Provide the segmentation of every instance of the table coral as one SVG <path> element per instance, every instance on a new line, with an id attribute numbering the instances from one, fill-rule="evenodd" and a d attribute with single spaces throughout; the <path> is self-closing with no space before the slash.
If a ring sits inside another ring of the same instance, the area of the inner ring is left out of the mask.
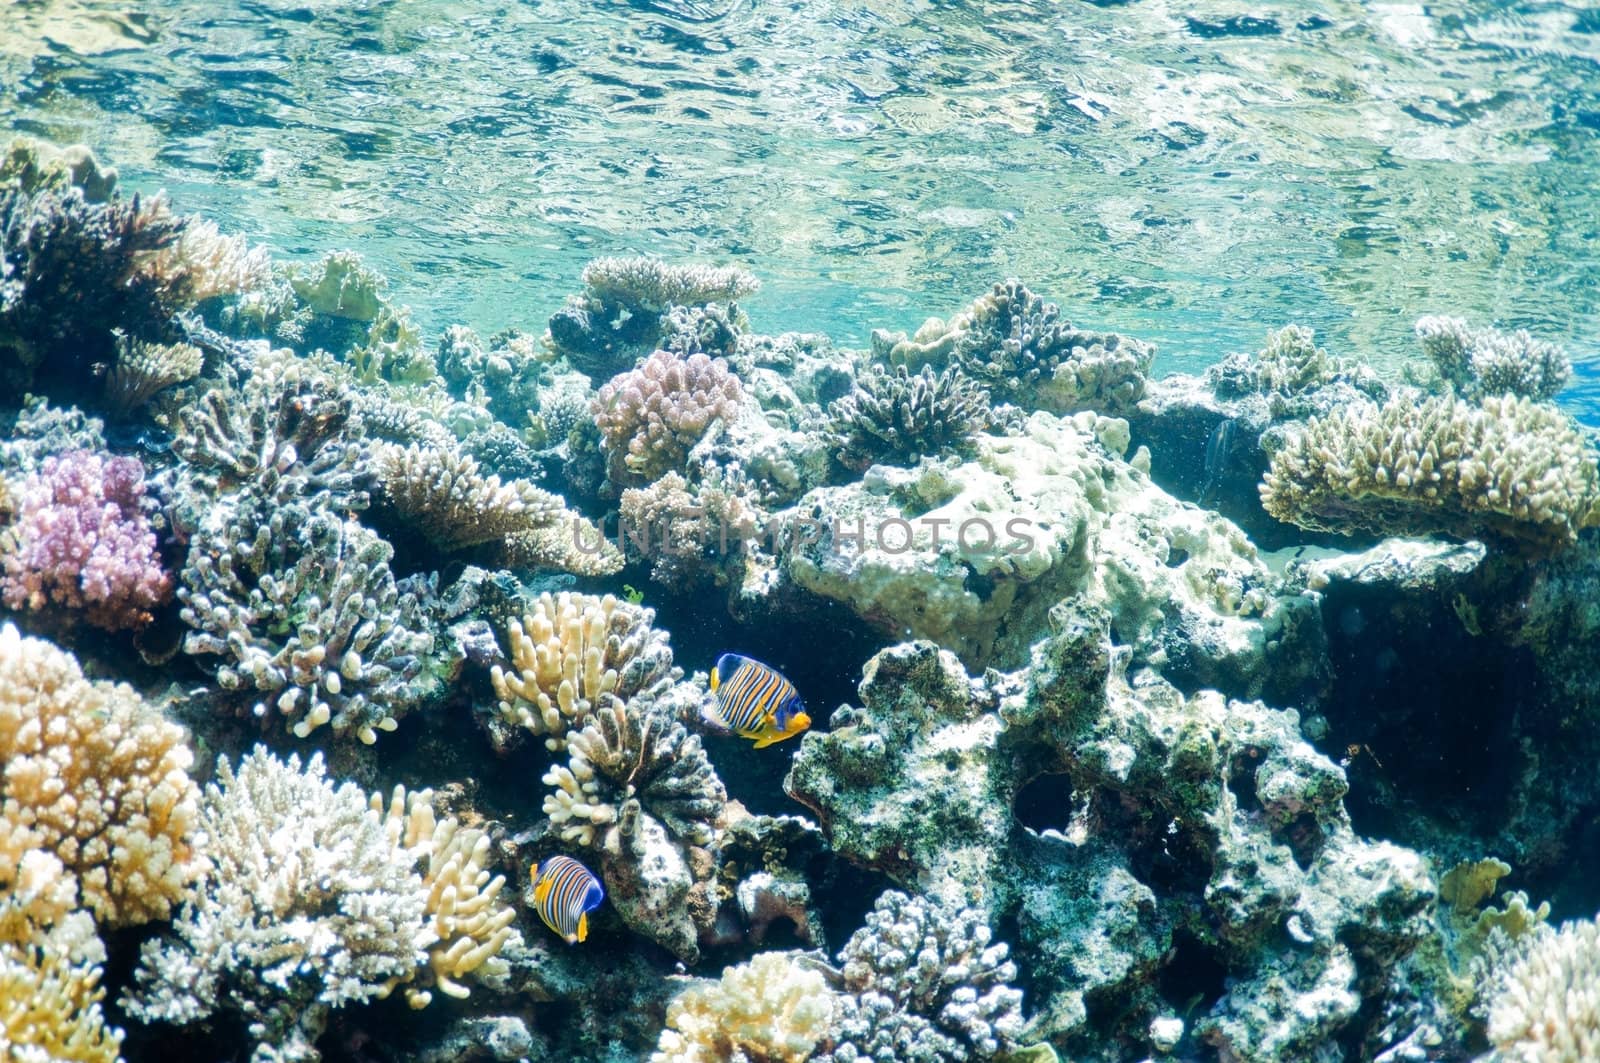
<path id="1" fill-rule="evenodd" d="M 682 675 L 674 666 L 666 633 L 653 627 L 654 611 L 624 602 L 609 594 L 602 597 L 564 592 L 556 595 L 542 593 L 520 620 L 512 619 L 506 636 L 511 667 L 493 666 L 491 682 L 499 703 L 499 724 L 545 737 L 545 744 L 553 751 L 564 750 L 569 729 L 583 725 L 590 713 L 612 697 L 626 702 L 641 695 L 659 694 Z M 498 741 L 503 745 L 512 735 L 499 732 Z"/>
<path id="2" fill-rule="evenodd" d="M 1568 417 L 1552 406 L 1511 395 L 1491 396 L 1475 403 L 1451 396 L 1417 397 L 1401 395 L 1379 407 L 1368 402 L 1341 407 L 1325 418 L 1314 418 L 1274 455 L 1261 488 L 1262 505 L 1275 517 L 1307 528 L 1348 533 L 1367 532 L 1379 535 L 1447 535 L 1471 538 L 1487 536 L 1545 548 L 1571 543 L 1581 529 L 1600 522 L 1600 478 L 1593 449 Z"/>
<path id="3" fill-rule="evenodd" d="M 55 607 L 76 613 L 92 624 L 112 631 L 140 627 L 150 622 L 152 609 L 169 597 L 173 581 L 162 566 L 146 509 L 144 470 L 138 459 L 84 451 L 74 451 L 46 459 L 39 471 L 8 487 L 7 505 L 14 517 L 0 535 L 0 594 L 9 608 L 37 611 Z"/>
<path id="4" fill-rule="evenodd" d="M 697 354 L 684 357 L 658 350 L 637 369 L 619 375 L 601 388 L 591 408 L 602 437 L 614 483 L 646 482 L 683 466 L 689 452 L 715 422 L 731 422 L 743 399 L 743 387 L 724 361 Z"/>
<path id="5" fill-rule="evenodd" d="M 804 1063 L 827 1033 L 835 1010 L 835 996 L 820 971 L 799 964 L 795 955 L 778 952 L 760 953 L 747 963 L 726 967 L 718 981 L 696 982 L 673 999 L 657 1051 L 650 1056 L 650 1063 Z"/>
<path id="6" fill-rule="evenodd" d="M 120 926 L 167 918 L 201 868 L 195 853 L 199 794 L 187 771 L 192 759 L 185 732 L 146 705 L 130 687 L 85 679 L 74 657 L 49 643 L 21 636 L 13 625 L 0 629 L 0 760 L 3 764 L 3 816 L 12 824 L 33 831 L 42 847 L 55 854 L 77 879 L 83 903 L 108 925 Z"/>

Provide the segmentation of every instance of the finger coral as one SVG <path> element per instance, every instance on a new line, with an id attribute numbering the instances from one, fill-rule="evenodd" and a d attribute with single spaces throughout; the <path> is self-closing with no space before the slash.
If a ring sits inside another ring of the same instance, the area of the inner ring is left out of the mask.
<path id="1" fill-rule="evenodd" d="M 939 1063 L 993 1058 L 1014 1048 L 1022 1033 L 1021 992 L 1008 985 L 1018 974 L 1004 943 L 993 943 L 982 913 L 968 909 L 953 910 L 891 890 L 880 897 L 864 928 L 853 935 L 841 953 L 844 988 L 830 1035 L 831 1049 L 812 1058 L 822 1063 L 892 1058 L 910 1063 Z"/>
<path id="2" fill-rule="evenodd" d="M 609 698 L 626 701 L 642 695 L 657 695 L 680 677 L 664 632 L 653 627 L 654 610 L 625 603 L 610 595 L 602 597 L 564 592 L 555 597 L 547 592 L 534 601 L 527 615 L 510 623 L 507 638 L 511 668 L 493 667 L 490 678 L 499 703 L 499 719 L 515 728 L 543 736 L 552 751 L 564 750 L 569 730 L 582 726 L 592 712 Z"/>
<path id="3" fill-rule="evenodd" d="M 857 378 L 853 392 L 831 404 L 829 432 L 835 440 L 839 459 L 846 467 L 860 470 L 875 462 L 913 463 L 923 455 L 936 455 L 955 446 L 989 426 L 991 419 L 989 393 L 969 379 L 959 368 L 951 367 L 936 375 L 927 364 L 914 376 L 902 365 L 889 372 L 877 366 L 870 367 Z"/>
<path id="4" fill-rule="evenodd" d="M 513 925 L 517 912 L 500 899 L 506 878 L 488 872 L 490 841 L 485 831 L 462 826 L 454 817 L 439 821 L 433 812 L 431 791 L 405 793 L 404 787 L 396 787 L 385 810 L 381 794 L 370 798 L 370 808 L 384 817 L 384 826 L 393 845 L 426 858 L 421 871 L 427 892 L 425 909 L 434 943 L 428 947 L 428 963 L 404 989 L 408 1004 L 420 1009 L 432 1001 L 432 988 L 457 999 L 468 997 L 470 991 L 462 979 L 490 980 L 504 976 L 509 968 L 499 954 L 510 942 L 520 944 L 521 936 Z"/>
<path id="5" fill-rule="evenodd" d="M 139 460 L 83 450 L 46 458 L 37 472 L 8 487 L 8 504 L 14 519 L 0 534 L 0 596 L 10 608 L 38 611 L 56 606 L 82 616 L 87 622 L 111 631 L 141 627 L 152 619 L 150 610 L 168 598 L 172 587 L 171 576 L 163 569 L 145 507 L 144 469 Z"/>
<path id="6" fill-rule="evenodd" d="M 1533 338 L 1525 329 L 1509 333 L 1491 328 L 1473 329 L 1463 319 L 1443 316 L 1426 316 L 1416 321 L 1415 330 L 1424 350 L 1444 380 L 1465 398 L 1507 394 L 1539 400 L 1551 398 L 1565 386 L 1571 374 L 1571 363 L 1563 347 Z"/>
<path id="7" fill-rule="evenodd" d="M 437 934 L 430 928 L 429 889 L 414 867 L 416 854 L 403 847 L 361 790 L 349 782 L 336 787 L 326 778 L 320 753 L 302 767 L 296 755 L 284 763 L 259 746 L 234 768 L 225 758 L 219 759 L 216 782 L 207 785 L 200 816 L 210 870 L 175 918 L 170 936 L 145 943 L 134 989 L 122 1000 L 127 1012 L 144 1022 L 193 1023 L 222 1010 L 240 1015 L 257 1043 L 299 1058 L 317 1059 L 312 1043 L 330 1009 L 383 997 L 427 963 Z"/>
<path id="8" fill-rule="evenodd" d="M 1541 925 L 1513 943 L 1502 941 L 1499 958 L 1487 968 L 1480 994 L 1487 1016 L 1487 1035 L 1497 1051 L 1493 1058 L 1508 1063 L 1573 1063 L 1600 1058 L 1600 942 L 1600 926 L 1594 919 L 1566 923 L 1557 931 Z"/>
<path id="9" fill-rule="evenodd" d="M 1315 418 L 1273 457 L 1260 491 L 1264 508 L 1277 519 L 1319 530 L 1397 535 L 1442 534 L 1467 538 L 1489 536 L 1549 547 L 1573 541 L 1578 531 L 1599 521 L 1600 479 L 1592 449 L 1566 416 L 1553 407 L 1505 394 L 1473 403 L 1447 395 L 1418 400 L 1401 396 L 1381 406 L 1358 404 L 1341 407 L 1325 418 Z"/>
<path id="10" fill-rule="evenodd" d="M 0 760 L 3 764 L 3 815 L 12 830 L 27 830 L 75 876 L 84 903 L 103 922 L 119 927 L 167 917 L 200 869 L 193 848 L 197 826 L 199 792 L 187 773 L 192 757 L 184 731 L 149 708 L 129 686 L 86 681 L 74 657 L 45 641 L 22 637 L 13 625 L 0 629 Z"/>
<path id="11" fill-rule="evenodd" d="M 780 952 L 759 953 L 747 963 L 727 967 L 719 980 L 696 983 L 678 995 L 671 1003 L 657 1051 L 650 1058 L 650 1063 L 803 1063 L 827 1034 L 835 1010 L 834 995 L 820 972 L 800 965 L 793 955 Z"/>
<path id="12" fill-rule="evenodd" d="M 568 734 L 569 763 L 550 768 L 543 781 L 555 789 L 545 798 L 544 809 L 562 839 L 587 847 L 595 845 L 599 834 L 619 819 L 619 808 L 633 798 L 674 835 L 690 843 L 704 845 L 713 839 L 713 824 L 726 802 L 726 792 L 703 750 L 698 735 L 690 735 L 684 725 L 639 697 L 629 704 L 613 696 L 592 711 L 583 727 Z"/>
<path id="13" fill-rule="evenodd" d="M 682 467 L 690 450 L 716 421 L 731 422 L 744 396 L 740 382 L 723 361 L 699 353 L 686 358 L 658 350 L 640 367 L 611 379 L 600 391 L 591 407 L 610 461 L 612 476 L 618 482 L 653 480 L 664 473 Z"/>

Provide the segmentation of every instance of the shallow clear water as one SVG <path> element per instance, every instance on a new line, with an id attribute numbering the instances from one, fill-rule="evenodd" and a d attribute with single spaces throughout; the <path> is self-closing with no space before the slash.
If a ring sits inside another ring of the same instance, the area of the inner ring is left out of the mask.
<path id="1" fill-rule="evenodd" d="M 297 257 L 351 245 L 380 266 L 427 326 L 539 327 L 593 255 L 626 252 L 745 263 L 768 282 L 749 307 L 759 329 L 815 329 L 858 343 L 872 327 L 914 328 L 926 314 L 946 315 L 997 278 L 1017 274 L 1084 325 L 1125 330 L 1160 342 L 1159 370 L 1194 369 L 1292 319 L 1315 326 L 1335 351 L 1389 361 L 1414 353 L 1409 324 L 1421 313 L 1450 312 L 1567 341 L 1582 364 L 1600 322 L 1594 242 L 1600 227 L 1600 17 L 1576 4 L 1280 2 L 774 2 L 751 0 L 220 3 L 188 0 L 151 5 L 54 0 L 0 8 L 0 126 L 94 144 L 136 188 L 166 187 L 178 202 Z M 1583 364 L 1569 401 L 1600 403 L 1600 378 Z"/>

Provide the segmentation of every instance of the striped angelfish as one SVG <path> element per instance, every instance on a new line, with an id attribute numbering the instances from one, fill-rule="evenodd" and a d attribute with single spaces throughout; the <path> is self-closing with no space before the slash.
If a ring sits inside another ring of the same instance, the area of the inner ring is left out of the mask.
<path id="1" fill-rule="evenodd" d="M 597 878 L 581 863 L 567 856 L 557 855 L 548 858 L 540 864 L 533 877 L 534 906 L 542 921 L 570 944 L 585 941 L 587 934 L 587 914 L 597 908 L 604 900 L 604 890 Z"/>

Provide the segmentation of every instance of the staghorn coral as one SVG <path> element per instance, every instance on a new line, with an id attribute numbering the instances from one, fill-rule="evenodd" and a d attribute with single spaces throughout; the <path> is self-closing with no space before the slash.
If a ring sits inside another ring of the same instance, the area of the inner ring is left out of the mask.
<path id="1" fill-rule="evenodd" d="M 116 339 L 116 359 L 106 373 L 104 392 L 106 405 L 112 412 L 124 415 L 148 402 L 155 394 L 170 386 L 193 378 L 201 372 L 204 356 L 199 348 L 189 343 L 161 344 L 134 340 L 119 334 Z"/>
<path id="2" fill-rule="evenodd" d="M 414 869 L 417 854 L 403 847 L 382 815 L 353 783 L 336 787 L 326 778 L 320 753 L 302 768 L 297 755 L 283 763 L 258 746 L 234 768 L 220 757 L 216 781 L 206 787 L 201 818 L 210 870 L 174 921 L 171 935 L 144 944 L 134 987 L 121 1001 L 129 1014 L 145 1022 L 193 1023 L 222 1010 L 239 1014 L 258 1046 L 254 1058 L 318 1058 L 311 1046 L 330 1009 L 383 997 L 429 963 L 428 949 L 437 942 L 430 920 L 428 887 Z"/>
<path id="3" fill-rule="evenodd" d="M 927 364 L 914 376 L 902 364 L 891 372 L 872 365 L 857 378 L 852 393 L 831 404 L 829 432 L 836 444 L 838 459 L 848 468 L 860 470 L 876 462 L 913 463 L 924 455 L 935 456 L 958 445 L 989 426 L 991 421 L 989 393 L 971 381 L 959 368 L 949 367 L 937 375 Z"/>
<path id="4" fill-rule="evenodd" d="M 1009 985 L 1017 973 L 1004 944 L 990 944 L 990 933 L 981 911 L 953 909 L 891 890 L 880 897 L 864 928 L 853 935 L 840 954 L 844 985 L 830 1035 L 831 1049 L 814 1057 L 820 1063 L 892 1058 L 910 1063 L 991 1059 L 1013 1048 L 1022 1032 L 1021 993 Z"/>
<path id="5" fill-rule="evenodd" d="M 874 354 L 896 365 L 955 365 L 992 391 L 996 398 L 1032 409 L 1061 413 L 1092 409 L 1109 414 L 1130 410 L 1140 399 L 1155 351 L 1151 345 L 1113 333 L 1096 333 L 1076 329 L 1060 315 L 1059 308 L 1036 295 L 1014 278 L 999 283 L 947 322 L 931 318 L 911 337 L 878 330 L 872 336 Z"/>
<path id="6" fill-rule="evenodd" d="M 459 1000 L 471 992 L 461 979 L 498 980 L 508 974 L 508 966 L 499 954 L 505 946 L 520 947 L 521 935 L 513 926 L 517 912 L 499 899 L 506 878 L 488 873 L 490 841 L 485 831 L 464 827 L 453 817 L 438 821 L 432 808 L 432 791 L 407 792 L 397 785 L 386 808 L 380 794 L 372 794 L 368 807 L 382 816 L 391 844 L 414 854 L 426 854 L 423 878 L 428 893 L 425 908 L 434 943 L 428 947 L 428 964 L 416 972 L 415 984 L 407 983 L 404 995 L 412 1008 L 422 1008 L 432 1001 L 432 988 Z"/>
<path id="7" fill-rule="evenodd" d="M 191 630 L 184 636 L 185 653 L 220 657 L 215 680 L 224 691 L 257 698 L 249 708 L 258 719 L 279 714 L 295 735 L 303 738 L 322 725 L 371 745 L 379 731 L 394 730 L 399 718 L 437 693 L 441 683 L 431 669 L 435 645 L 422 600 L 409 585 L 396 581 L 389 567 L 393 549 L 372 531 L 321 506 L 246 499 L 233 506 L 219 507 L 202 527 L 182 574 L 180 615 Z"/>
<path id="8" fill-rule="evenodd" d="M 674 835 L 691 844 L 705 845 L 714 837 L 714 823 L 727 801 L 726 792 L 703 750 L 699 738 L 647 698 L 636 697 L 628 703 L 613 695 L 591 711 L 581 729 L 568 732 L 569 763 L 551 767 L 542 780 L 554 788 L 545 798 L 544 809 L 561 839 L 591 848 L 606 829 L 618 821 L 620 806 L 634 799 Z"/>
<path id="9" fill-rule="evenodd" d="M 142 627 L 152 619 L 150 610 L 167 599 L 172 588 L 171 577 L 162 567 L 145 507 L 144 468 L 137 459 L 81 450 L 46 458 L 38 471 L 9 487 L 7 504 L 13 515 L 12 523 L 0 534 L 0 595 L 9 608 L 36 612 L 54 607 L 72 611 L 93 625 L 112 631 Z"/>
<path id="10" fill-rule="evenodd" d="M 1506 1063 L 1579 1063 L 1600 1057 L 1600 954 L 1600 926 L 1594 919 L 1564 923 L 1558 931 L 1542 925 L 1512 942 L 1500 931 L 1492 935 L 1497 955 L 1483 967 L 1480 1000 L 1487 1019 L 1487 1034 L 1496 1051 L 1488 1058 Z"/>
<path id="11" fill-rule="evenodd" d="M 23 830 L 74 874 L 84 903 L 102 922 L 119 927 L 167 917 L 201 867 L 192 848 L 197 824 L 198 791 L 187 772 L 192 758 L 183 729 L 162 719 L 127 686 L 85 680 L 74 657 L 45 641 L 22 637 L 12 624 L 0 629 L 0 760 L 3 764 L 3 817 L 12 832 Z"/>
<path id="12" fill-rule="evenodd" d="M 1600 479 L 1592 450 L 1567 417 L 1552 407 L 1505 394 L 1472 403 L 1448 395 L 1416 400 L 1402 395 L 1381 406 L 1363 404 L 1341 407 L 1325 418 L 1315 418 L 1273 457 L 1260 491 L 1263 505 L 1272 516 L 1304 527 L 1346 533 L 1365 531 L 1381 535 L 1444 534 L 1466 538 L 1490 536 L 1548 547 L 1572 542 L 1578 531 L 1599 521 Z"/>
<path id="13" fill-rule="evenodd" d="M 759 286 L 755 278 L 742 268 L 674 265 L 643 258 L 596 258 L 582 272 L 586 291 L 570 298 L 550 320 L 546 341 L 577 370 L 595 379 L 608 377 L 629 368 L 637 358 L 656 347 L 671 347 L 687 354 L 709 349 L 724 354 L 745 326 L 743 315 L 733 306 L 713 309 L 702 304 L 729 303 L 755 291 Z"/>
<path id="14" fill-rule="evenodd" d="M 562 499 L 522 479 L 503 484 L 498 476 L 483 476 L 475 459 L 452 451 L 415 446 L 403 447 L 391 444 L 378 446 L 373 452 L 372 467 L 390 504 L 437 547 L 449 551 L 564 522 L 566 512 Z"/>
<path id="15" fill-rule="evenodd" d="M 1491 328 L 1473 329 L 1463 319 L 1443 316 L 1426 316 L 1416 322 L 1415 331 L 1425 352 L 1444 380 L 1466 399 L 1507 394 L 1538 400 L 1551 398 L 1565 386 L 1571 374 L 1571 362 L 1562 346 L 1534 339 L 1525 329 L 1510 333 Z"/>
<path id="16" fill-rule="evenodd" d="M 802 966 L 795 955 L 770 951 L 753 957 L 748 963 L 725 967 L 720 980 L 697 982 L 672 1000 L 657 1050 L 650 1056 L 650 1063 L 803 1063 L 827 1033 L 835 1009 L 834 994 L 819 971 Z"/>
<path id="17" fill-rule="evenodd" d="M 500 722 L 518 731 L 542 735 L 551 751 L 564 750 L 569 730 L 582 726 L 592 712 L 610 697 L 626 702 L 637 697 L 659 695 L 682 675 L 674 666 L 666 634 L 653 627 L 654 611 L 621 601 L 609 594 L 603 597 L 565 592 L 553 597 L 548 591 L 535 600 L 522 619 L 511 621 L 506 637 L 511 668 L 492 667 L 491 682 L 498 700 Z"/>
<path id="18" fill-rule="evenodd" d="M 697 353 L 686 358 L 658 350 L 640 368 L 619 375 L 602 387 L 590 408 L 601 432 L 614 482 L 654 480 L 665 472 L 682 468 L 690 450 L 716 421 L 731 422 L 743 398 L 743 388 L 724 362 Z"/>

